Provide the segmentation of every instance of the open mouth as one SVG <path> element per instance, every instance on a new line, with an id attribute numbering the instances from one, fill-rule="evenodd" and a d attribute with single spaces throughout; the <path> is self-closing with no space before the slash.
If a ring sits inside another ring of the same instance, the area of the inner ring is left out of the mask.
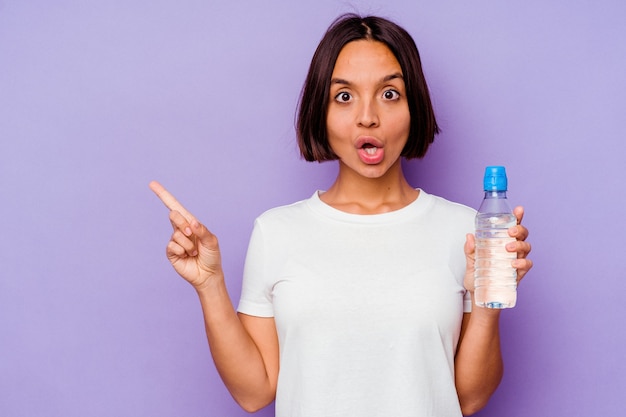
<path id="1" fill-rule="evenodd" d="M 383 160 L 384 156 L 384 151 L 382 142 L 375 138 L 369 137 L 363 137 L 356 143 L 360 160 L 367 164 L 378 164 Z"/>
<path id="2" fill-rule="evenodd" d="M 378 148 L 375 146 L 369 143 L 367 143 L 363 145 L 362 148 L 366 153 L 370 155 L 374 155 L 376 152 Z"/>

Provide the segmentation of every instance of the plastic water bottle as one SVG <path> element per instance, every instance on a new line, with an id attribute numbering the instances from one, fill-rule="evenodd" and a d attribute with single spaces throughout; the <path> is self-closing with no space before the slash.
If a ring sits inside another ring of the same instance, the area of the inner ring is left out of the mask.
<path id="1" fill-rule="evenodd" d="M 505 244 L 516 240 L 508 235 L 508 229 L 517 224 L 517 219 L 513 214 L 506 197 L 507 187 L 507 180 L 505 166 L 488 166 L 485 171 L 484 182 L 484 199 L 478 211 L 475 222 L 476 229 L 475 270 L 474 278 L 475 290 L 475 304 L 481 307 L 498 309 L 515 307 L 517 297 L 517 271 L 511 264 L 516 257 L 516 253 L 506 251 Z"/>

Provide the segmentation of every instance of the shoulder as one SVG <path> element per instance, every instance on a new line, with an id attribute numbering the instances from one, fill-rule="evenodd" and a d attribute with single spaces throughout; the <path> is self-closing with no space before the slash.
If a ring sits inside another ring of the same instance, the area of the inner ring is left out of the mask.
<path id="1" fill-rule="evenodd" d="M 311 198 L 302 200 L 286 205 L 278 206 L 267 210 L 257 217 L 255 221 L 256 224 L 283 224 L 292 223 L 302 219 L 304 219 L 310 215 L 309 201 Z"/>
<path id="2" fill-rule="evenodd" d="M 424 193 L 424 198 L 428 201 L 428 205 L 430 209 L 428 215 L 432 222 L 440 227 L 444 225 L 448 225 L 453 229 L 461 228 L 469 231 L 473 229 L 476 210 L 460 203 L 454 202 L 439 196 Z"/>
<path id="3" fill-rule="evenodd" d="M 427 194 L 428 198 L 432 199 L 433 209 L 448 213 L 453 213 L 457 215 L 464 216 L 474 217 L 476 213 L 476 210 L 468 206 L 445 199 L 445 198 L 430 194 Z"/>
<path id="4" fill-rule="evenodd" d="M 304 240 L 303 237 L 309 236 L 314 232 L 316 227 L 315 216 L 308 202 L 311 199 L 298 201 L 287 205 L 279 206 L 269 209 L 261 214 L 255 219 L 251 239 L 252 242 L 264 242 L 265 246 L 276 248 L 287 248 L 294 245 L 299 241 Z"/>

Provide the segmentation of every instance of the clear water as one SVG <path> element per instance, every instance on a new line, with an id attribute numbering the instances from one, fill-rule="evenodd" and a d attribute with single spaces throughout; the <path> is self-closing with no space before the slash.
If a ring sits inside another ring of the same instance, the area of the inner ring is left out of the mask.
<path id="1" fill-rule="evenodd" d="M 510 308 L 515 306 L 517 297 L 517 272 L 510 264 L 516 257 L 516 253 L 506 251 L 505 245 L 515 239 L 508 236 L 508 229 L 516 224 L 516 217 L 512 214 L 485 214 L 479 213 L 476 218 L 476 241 L 475 264 L 475 302 L 478 306 L 490 308 Z"/>

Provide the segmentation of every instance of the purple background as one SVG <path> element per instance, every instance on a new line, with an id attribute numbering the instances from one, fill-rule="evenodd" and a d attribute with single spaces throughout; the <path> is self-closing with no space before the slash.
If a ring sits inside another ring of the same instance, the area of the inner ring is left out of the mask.
<path id="1" fill-rule="evenodd" d="M 92 1 L 66 0 L 0 0 L 0 295 L 0 416 L 245 416 L 222 386 L 206 347 L 201 312 L 194 291 L 172 271 L 163 253 L 170 231 L 166 210 L 146 186 L 157 178 L 220 237 L 229 289 L 236 304 L 247 242 L 254 218 L 266 209 L 310 196 L 315 189 L 329 187 L 335 175 L 335 164 L 307 164 L 299 159 L 294 139 L 294 111 L 311 55 L 328 24 L 340 13 L 353 10 L 387 16 L 405 26 L 417 41 L 443 132 L 425 159 L 407 164 L 408 175 L 414 186 L 475 207 L 480 203 L 482 170 L 486 164 L 506 164 L 510 180 L 510 201 L 525 205 L 536 267 L 521 286 L 518 307 L 503 314 L 502 339 L 506 370 L 502 385 L 480 416 L 618 416 L 626 413 L 624 237 L 626 81 L 626 4 L 622 0 L 590 2 L 565 0 L 512 2 L 476 1 L 277 1 L 263 2 L 182 0 Z M 257 415 L 272 416 L 272 406 Z"/>

